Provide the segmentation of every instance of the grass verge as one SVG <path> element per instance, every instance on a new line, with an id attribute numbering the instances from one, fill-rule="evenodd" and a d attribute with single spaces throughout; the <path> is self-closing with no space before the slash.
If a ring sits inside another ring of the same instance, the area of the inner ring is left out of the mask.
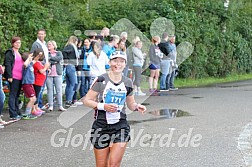
<path id="1" fill-rule="evenodd" d="M 175 83 L 176 87 L 196 87 L 209 85 L 214 84 L 226 83 L 230 82 L 234 82 L 239 81 L 248 80 L 252 79 L 252 74 L 239 74 L 241 75 L 235 74 L 222 78 L 214 78 L 212 77 L 200 79 L 194 80 L 196 79 L 181 79 L 179 78 L 175 80 Z"/>
<path id="2" fill-rule="evenodd" d="M 180 88 L 183 87 L 194 87 L 205 86 L 213 84 L 218 84 L 223 83 L 234 82 L 239 81 L 248 80 L 252 79 L 252 74 L 234 74 L 226 77 L 220 78 L 209 77 L 207 78 L 198 79 L 186 78 L 188 79 L 176 78 L 175 81 L 175 86 Z M 147 76 L 145 80 L 144 78 L 144 82 L 141 83 L 142 88 L 147 89 L 149 89 L 148 77 Z M 159 87 L 159 84 L 158 85 Z"/>

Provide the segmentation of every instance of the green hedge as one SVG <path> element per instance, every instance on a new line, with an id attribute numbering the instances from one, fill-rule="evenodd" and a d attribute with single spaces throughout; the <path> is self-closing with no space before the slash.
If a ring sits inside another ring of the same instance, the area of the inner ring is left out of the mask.
<path id="1" fill-rule="evenodd" d="M 127 18 L 143 32 L 146 36 L 151 37 L 149 30 L 151 24 L 156 18 L 165 17 L 172 20 L 176 29 L 176 44 L 186 41 L 190 42 L 194 47 L 194 52 L 180 67 L 179 77 L 185 78 L 223 77 L 235 73 L 249 73 L 252 69 L 252 56 L 251 52 L 252 44 L 252 30 L 251 26 L 252 18 L 252 13 L 251 9 L 252 1 L 231 0 L 227 11 L 223 6 L 224 0 L 213 0 L 209 1 L 205 0 L 162 0 L 158 1 L 152 0 L 130 0 L 126 1 L 114 0 L 89 0 L 85 1 L 79 0 L 73 0 L 70 2 L 66 0 L 57 0 L 53 1 L 45 0 L 13 0 L 11 1 L 5 0 L 0 1 L 0 39 L 1 55 L 3 55 L 3 51 L 10 47 L 10 40 L 12 36 L 17 35 L 22 36 L 22 50 L 29 50 L 32 43 L 36 38 L 36 31 L 40 28 L 45 28 L 47 31 L 47 40 L 51 39 L 55 39 L 61 49 L 70 35 L 77 29 L 83 32 L 88 29 L 100 29 L 105 26 L 112 27 L 120 18 Z M 85 37 L 82 33 L 81 37 Z"/>

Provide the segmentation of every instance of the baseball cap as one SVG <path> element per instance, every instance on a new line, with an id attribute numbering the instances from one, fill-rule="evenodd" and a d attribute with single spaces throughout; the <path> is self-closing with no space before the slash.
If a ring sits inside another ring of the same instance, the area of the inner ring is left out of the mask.
<path id="1" fill-rule="evenodd" d="M 111 54 L 110 59 L 111 60 L 119 57 L 125 59 L 127 62 L 127 56 L 125 52 L 119 51 L 115 51 Z"/>

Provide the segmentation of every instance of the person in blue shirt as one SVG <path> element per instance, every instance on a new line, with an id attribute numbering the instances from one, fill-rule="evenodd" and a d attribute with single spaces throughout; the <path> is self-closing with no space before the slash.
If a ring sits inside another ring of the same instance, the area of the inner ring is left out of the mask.
<path id="1" fill-rule="evenodd" d="M 87 63 L 87 58 L 89 55 L 93 50 L 93 49 L 91 45 L 91 40 L 89 38 L 85 38 L 87 39 L 84 39 L 83 56 L 82 54 L 83 58 L 83 72 L 82 76 L 84 76 L 84 79 L 82 83 L 81 82 L 80 92 L 82 92 L 82 97 L 86 95 L 90 87 L 91 82 L 90 67 Z"/>
<path id="2" fill-rule="evenodd" d="M 43 57 L 43 50 L 39 48 L 41 51 L 38 55 L 34 56 L 33 57 L 33 53 L 31 54 L 27 53 L 29 52 L 25 52 L 22 54 L 22 58 L 24 62 L 23 71 L 23 75 L 22 86 L 24 93 L 27 98 L 29 98 L 29 102 L 27 104 L 25 112 L 22 116 L 23 119 L 34 119 L 38 118 L 36 116 L 32 114 L 32 109 L 36 100 L 36 94 L 33 85 L 35 81 L 34 70 L 33 66 L 39 59 L 41 54 Z M 39 49 L 37 49 L 33 52 L 35 52 Z"/>
<path id="3" fill-rule="evenodd" d="M 116 52 L 116 48 L 119 46 L 117 46 L 120 38 L 118 38 L 120 37 L 116 35 L 112 35 L 109 37 L 108 44 L 105 44 L 102 49 L 106 54 L 108 57 L 109 59 L 111 55 L 115 50 Z M 108 69 L 111 67 L 108 65 L 106 65 L 105 68 Z"/>
<path id="4" fill-rule="evenodd" d="M 171 36 L 169 36 L 168 49 L 171 60 L 170 63 L 171 68 L 169 69 L 171 69 L 168 76 L 167 75 L 166 82 L 166 87 L 170 89 L 168 90 L 178 90 L 178 88 L 176 88 L 174 84 L 175 76 L 175 71 L 178 67 L 176 63 L 177 53 L 175 42 L 176 37 L 173 35 Z"/>

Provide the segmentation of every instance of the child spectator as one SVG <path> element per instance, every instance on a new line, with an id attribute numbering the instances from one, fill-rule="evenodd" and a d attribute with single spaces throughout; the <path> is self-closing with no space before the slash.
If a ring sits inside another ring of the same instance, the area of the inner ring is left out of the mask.
<path id="1" fill-rule="evenodd" d="M 44 53 L 42 49 L 43 48 L 39 48 L 35 50 L 33 54 L 35 56 L 33 57 L 38 57 L 38 61 L 33 64 L 34 71 L 35 81 L 33 86 L 35 91 L 36 97 L 38 99 L 38 97 L 42 87 L 43 86 L 46 79 L 46 70 L 50 67 L 50 63 L 46 62 L 43 66 L 42 62 L 44 59 Z M 37 101 L 34 103 L 34 107 L 33 111 L 35 115 L 40 115 L 40 113 L 45 113 L 45 112 L 38 108 L 38 100 L 35 100 Z"/>
<path id="2" fill-rule="evenodd" d="M 37 117 L 31 113 L 32 109 L 33 106 L 36 100 L 35 91 L 33 86 L 35 78 L 34 77 L 34 71 L 33 64 L 38 60 L 39 56 L 35 57 L 33 57 L 33 54 L 28 54 L 30 53 L 26 52 L 22 54 L 22 58 L 24 62 L 23 73 L 23 78 L 22 82 L 23 86 L 23 90 L 26 97 L 29 98 L 29 102 L 27 104 L 25 112 L 22 116 L 23 119 L 36 119 Z"/>

